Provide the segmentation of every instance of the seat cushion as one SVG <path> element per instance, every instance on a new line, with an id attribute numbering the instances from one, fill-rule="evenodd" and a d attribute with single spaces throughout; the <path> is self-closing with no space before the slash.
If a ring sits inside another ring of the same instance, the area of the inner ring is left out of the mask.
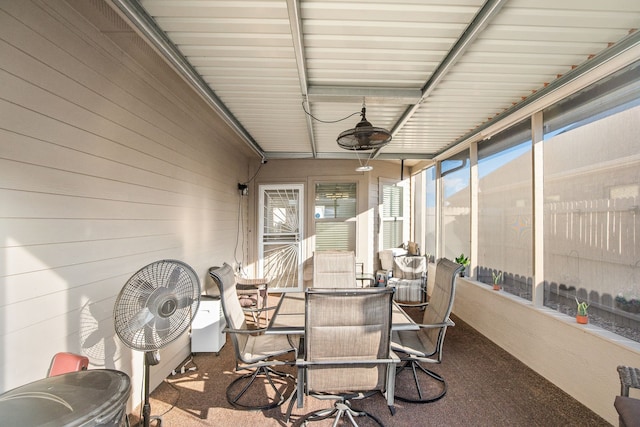
<path id="1" fill-rule="evenodd" d="M 295 350 L 286 335 L 249 335 L 241 355 L 242 361 L 246 363 L 253 363 L 272 357 L 280 356 Z"/>
<path id="2" fill-rule="evenodd" d="M 423 298 L 422 279 L 408 280 L 410 279 L 397 279 L 396 277 L 389 279 L 388 286 L 395 287 L 396 291 L 393 298 L 394 300 L 404 302 L 421 302 Z"/>
<path id="3" fill-rule="evenodd" d="M 393 272 L 393 276 L 400 279 L 407 279 L 411 280 L 420 279 L 426 271 L 427 267 L 426 258 L 421 256 L 398 256 L 394 258 Z"/>
<path id="4" fill-rule="evenodd" d="M 640 427 L 640 399 L 621 396 L 616 396 L 614 403 L 615 408 L 619 414 L 620 426 L 625 427 Z"/>
<path id="5" fill-rule="evenodd" d="M 243 308 L 252 307 L 257 305 L 257 299 L 249 296 L 244 296 L 244 295 L 239 297 L 239 300 L 240 304 Z"/>
<path id="6" fill-rule="evenodd" d="M 391 346 L 393 351 L 405 353 L 421 358 L 428 358 L 435 354 L 437 349 L 436 343 L 428 340 L 421 339 L 420 335 L 424 335 L 424 331 L 394 331 L 392 334 L 392 341 Z"/>

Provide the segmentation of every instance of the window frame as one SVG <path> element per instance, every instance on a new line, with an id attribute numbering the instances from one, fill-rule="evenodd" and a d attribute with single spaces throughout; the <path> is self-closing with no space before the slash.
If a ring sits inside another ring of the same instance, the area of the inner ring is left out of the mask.
<path id="1" fill-rule="evenodd" d="M 312 225 L 313 229 L 312 231 L 313 239 L 312 247 L 313 251 L 335 249 L 350 250 L 357 251 L 358 232 L 357 219 L 359 208 L 358 198 L 359 182 L 355 180 L 347 178 L 348 179 L 326 180 L 316 180 L 312 183 L 311 208 Z M 316 204 L 318 187 L 323 185 L 329 186 L 334 185 L 352 185 L 356 188 L 353 193 L 354 211 L 352 216 L 321 218 L 316 218 Z M 318 248 L 318 226 L 316 225 L 320 223 L 328 224 L 330 223 L 343 224 L 353 223 L 353 226 L 348 229 L 349 235 L 346 239 L 350 243 L 347 248 L 341 247 L 326 247 Z"/>
<path id="2" fill-rule="evenodd" d="M 410 240 L 410 215 L 411 211 L 410 200 L 410 179 L 398 180 L 380 177 L 379 180 L 378 192 L 379 190 L 379 210 L 378 214 L 379 218 L 379 250 L 390 249 L 386 247 L 384 239 L 385 235 L 384 230 L 384 226 L 385 222 L 395 222 L 402 221 L 401 244 Z M 402 189 L 402 201 L 401 206 L 402 214 L 399 216 L 393 216 L 385 217 L 385 196 L 384 187 L 397 187 Z M 391 247 L 397 247 L 397 245 Z"/>

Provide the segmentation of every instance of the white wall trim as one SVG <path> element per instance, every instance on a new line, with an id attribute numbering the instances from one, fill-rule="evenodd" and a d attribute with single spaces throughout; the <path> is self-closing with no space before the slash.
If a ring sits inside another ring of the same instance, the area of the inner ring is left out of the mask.
<path id="1" fill-rule="evenodd" d="M 614 397 L 620 393 L 619 377 L 615 368 L 619 365 L 640 366 L 640 344 L 593 325 L 580 325 L 571 317 L 544 307 L 536 308 L 532 303 L 505 292 L 494 292 L 489 285 L 458 277 L 454 314 L 479 332 L 613 425 L 617 425 L 618 417 L 613 405 Z"/>

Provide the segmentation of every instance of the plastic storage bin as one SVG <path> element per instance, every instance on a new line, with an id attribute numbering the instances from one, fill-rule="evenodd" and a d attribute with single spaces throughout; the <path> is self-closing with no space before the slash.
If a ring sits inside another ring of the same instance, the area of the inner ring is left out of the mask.
<path id="1" fill-rule="evenodd" d="M 213 352 L 218 353 L 226 342 L 226 335 L 223 331 L 225 326 L 225 322 L 219 297 L 214 296 L 202 295 L 198 311 L 192 323 L 191 348 L 191 353 L 204 352 Z"/>

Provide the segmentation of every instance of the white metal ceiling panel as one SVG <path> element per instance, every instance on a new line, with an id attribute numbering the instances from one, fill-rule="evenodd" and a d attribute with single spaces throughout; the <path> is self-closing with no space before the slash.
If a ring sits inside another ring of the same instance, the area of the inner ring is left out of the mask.
<path id="1" fill-rule="evenodd" d="M 592 1 L 559 2 L 555 1 L 510 0 L 500 11 L 447 74 L 406 125 L 401 134 L 408 140 L 413 138 L 447 146 L 483 124 L 495 119 L 500 113 L 524 100 L 573 68 L 583 63 L 607 48 L 611 43 L 626 37 L 631 29 L 637 27 L 640 21 L 637 11 L 640 2 L 633 4 L 627 1 L 600 2 Z M 421 134 L 417 131 L 425 121 L 434 124 L 429 130 Z"/>
<path id="2" fill-rule="evenodd" d="M 297 150 L 311 152 L 308 131 L 301 106 L 302 98 L 300 82 L 286 1 L 223 1 L 219 0 L 191 1 L 144 0 L 140 3 L 148 12 L 215 93 L 266 152 L 291 151 L 291 140 L 296 140 Z"/>
<path id="3" fill-rule="evenodd" d="M 620 42 L 640 27 L 640 0 L 353 0 L 139 0 L 109 0 L 114 3 L 138 3 L 142 14 L 147 15 L 170 41 L 268 157 L 304 157 L 341 158 L 354 155 L 337 147 L 336 136 L 342 131 L 355 126 L 364 100 L 368 119 L 374 126 L 394 130 L 393 141 L 377 153 L 382 158 L 424 159 L 438 153 L 544 89 L 558 79 Z M 305 114 L 303 102 L 315 118 Z M 640 43 L 636 32 L 633 43 Z"/>

